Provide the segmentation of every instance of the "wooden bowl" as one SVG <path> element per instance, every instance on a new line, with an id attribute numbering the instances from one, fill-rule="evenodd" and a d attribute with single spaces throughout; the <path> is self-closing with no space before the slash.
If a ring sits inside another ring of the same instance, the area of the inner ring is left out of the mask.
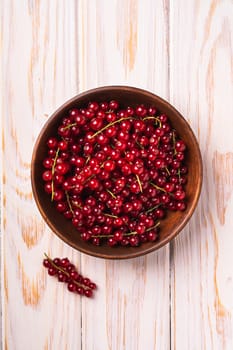
<path id="1" fill-rule="evenodd" d="M 202 162 L 199 147 L 195 136 L 188 123 L 174 107 L 164 100 L 150 92 L 133 87 L 121 86 L 106 86 L 87 91 L 76 96 L 65 103 L 56 111 L 52 115 L 48 120 L 42 129 L 36 141 L 32 155 L 31 170 L 31 179 L 34 198 L 41 214 L 43 218 L 53 232 L 64 241 L 72 247 L 82 252 L 93 256 L 110 259 L 117 259 L 132 258 L 152 252 L 170 242 L 184 227 L 192 216 L 198 201 L 201 189 L 202 181 Z M 186 157 L 186 163 L 188 167 L 188 181 L 186 186 L 187 202 L 187 208 L 185 211 L 169 212 L 165 219 L 161 220 L 160 238 L 155 242 L 147 242 L 138 247 L 111 247 L 104 245 L 97 247 L 89 243 L 83 241 L 77 231 L 69 220 L 65 219 L 63 215 L 56 211 L 49 196 L 44 190 L 44 184 L 42 178 L 43 167 L 42 162 L 47 153 L 47 148 L 46 144 L 47 140 L 50 136 L 55 135 L 57 127 L 62 117 L 74 106 L 78 108 L 84 106 L 91 101 L 107 101 L 112 99 L 118 100 L 123 107 L 134 106 L 139 104 L 154 105 L 159 111 L 167 114 L 171 123 L 187 146 Z"/>

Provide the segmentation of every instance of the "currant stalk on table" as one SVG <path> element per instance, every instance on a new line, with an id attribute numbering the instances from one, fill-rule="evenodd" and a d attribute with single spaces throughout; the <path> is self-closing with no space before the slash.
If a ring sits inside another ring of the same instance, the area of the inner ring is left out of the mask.
<path id="1" fill-rule="evenodd" d="M 85 295 L 86 297 L 90 297 L 93 295 L 93 291 L 97 288 L 95 283 L 92 282 L 89 278 L 85 278 L 80 274 L 78 272 L 74 265 L 70 262 L 68 258 L 64 258 L 62 259 L 58 258 L 52 259 L 45 253 L 45 258 L 43 262 L 44 267 L 48 269 L 48 274 L 51 276 L 56 276 L 59 282 L 63 282 L 67 283 L 67 289 L 71 292 L 75 292 L 81 295 Z"/>

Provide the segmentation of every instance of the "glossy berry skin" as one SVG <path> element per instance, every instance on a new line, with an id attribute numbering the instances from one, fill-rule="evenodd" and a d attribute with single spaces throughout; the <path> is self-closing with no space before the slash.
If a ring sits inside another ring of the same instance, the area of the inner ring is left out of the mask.
<path id="1" fill-rule="evenodd" d="M 108 105 L 110 110 L 117 110 L 119 108 L 119 104 L 118 101 L 114 100 L 111 100 Z"/>
<path id="2" fill-rule="evenodd" d="M 51 267 L 51 264 L 48 259 L 44 259 L 43 262 L 44 267 L 49 268 Z"/>
<path id="3" fill-rule="evenodd" d="M 134 105 L 121 105 L 118 100 L 103 101 L 91 101 L 80 107 L 75 106 L 62 117 L 55 133 L 49 137 L 46 143 L 47 151 L 42 163 L 43 168 L 42 177 L 45 192 L 50 196 L 51 203 L 57 211 L 72 223 L 80 237 L 88 244 L 93 244 L 98 250 L 104 243 L 113 248 L 120 246 L 129 247 L 136 247 L 147 242 L 153 242 L 159 239 L 158 227 L 160 220 L 165 219 L 168 211 L 184 211 L 187 205 L 186 190 L 189 175 L 186 160 L 187 146 L 170 122 L 169 116 L 160 111 L 154 106 L 149 106 L 135 101 Z M 69 290 L 81 295 L 90 294 L 84 287 L 73 285 L 80 277 L 67 259 L 59 259 L 60 268 L 68 269 L 72 280 L 68 286 Z M 57 273 L 53 266 L 48 266 L 50 275 L 55 274 L 61 283 L 67 280 L 67 276 L 61 273 Z"/>
<path id="4" fill-rule="evenodd" d="M 89 298 L 92 297 L 93 293 L 92 290 L 88 289 L 84 290 L 84 292 L 85 296 Z"/>

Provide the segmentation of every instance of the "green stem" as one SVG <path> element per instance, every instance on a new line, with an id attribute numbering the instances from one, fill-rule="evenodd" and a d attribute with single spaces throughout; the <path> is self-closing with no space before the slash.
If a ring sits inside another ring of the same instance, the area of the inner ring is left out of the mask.
<path id="1" fill-rule="evenodd" d="M 56 164 L 60 149 L 58 147 L 57 149 L 53 163 L 51 171 L 52 173 L 52 180 L 51 184 L 52 188 L 51 199 L 52 202 L 54 198 L 54 181 L 53 176 L 54 178 L 55 168 Z"/>
<path id="2" fill-rule="evenodd" d="M 114 237 L 114 235 L 94 235 L 91 237 L 102 238 L 107 238 Z M 144 232 L 148 232 L 156 228 L 160 225 L 160 222 L 158 222 L 152 227 L 150 227 Z M 129 236 L 133 235 L 138 234 L 137 231 L 130 231 L 132 232 L 123 233 L 124 238 L 125 236 Z"/>
<path id="3" fill-rule="evenodd" d="M 156 228 L 160 225 L 160 222 L 157 222 L 154 226 L 147 229 L 146 232 L 150 231 Z"/>
<path id="4" fill-rule="evenodd" d="M 121 121 L 129 119 L 132 119 L 132 117 L 128 117 L 126 118 L 121 118 L 104 126 L 103 128 L 99 130 L 90 137 L 91 138 L 93 138 L 105 130 L 109 127 L 121 122 Z"/>
<path id="5" fill-rule="evenodd" d="M 77 126 L 77 123 L 71 123 L 73 124 L 69 124 L 62 129 L 65 130 L 66 130 L 74 126 Z"/>
<path id="6" fill-rule="evenodd" d="M 52 168 L 52 175 L 54 175 L 55 169 L 56 164 L 58 156 L 60 150 L 58 147 L 57 149 L 54 160 Z"/>
<path id="7" fill-rule="evenodd" d="M 162 191 L 166 193 L 168 192 L 164 189 L 158 186 L 151 182 L 149 183 L 158 190 Z"/>
<path id="8" fill-rule="evenodd" d="M 144 212 L 147 214 L 153 211 L 162 205 L 163 204 L 159 204 L 151 208 Z"/>

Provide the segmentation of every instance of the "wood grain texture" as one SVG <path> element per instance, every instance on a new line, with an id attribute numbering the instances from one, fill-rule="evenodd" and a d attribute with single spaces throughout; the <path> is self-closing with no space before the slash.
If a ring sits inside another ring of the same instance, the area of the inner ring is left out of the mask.
<path id="1" fill-rule="evenodd" d="M 2 150 L 2 279 L 3 331 L 2 348 L 12 350 L 64 350 L 135 350 L 200 349 L 227 350 L 233 348 L 233 240 L 232 236 L 233 182 L 233 147 L 232 98 L 233 94 L 232 35 L 233 4 L 231 0 L 186 1 L 182 0 L 78 0 L 49 0 L 2 0 L 1 5 L 1 20 Z M 42 220 L 32 198 L 30 179 L 30 163 L 33 144 L 48 116 L 67 99 L 86 89 L 113 84 L 127 84 L 147 89 L 172 102 L 188 120 L 199 139 L 204 162 L 204 185 L 199 205 L 190 223 L 172 244 L 144 257 L 121 261 L 108 261 L 84 255 L 67 246 L 50 232 Z M 68 256 L 82 271 L 100 286 L 94 300 L 84 299 L 67 292 L 65 287 L 46 275 L 42 267 L 43 251 L 55 256 Z"/>
<path id="2" fill-rule="evenodd" d="M 51 233 L 42 221 L 39 215 L 32 198 L 30 180 L 30 164 L 33 143 L 40 129 L 46 120 L 47 116 L 65 100 L 77 91 L 77 84 L 75 71 L 69 69 L 76 65 L 75 58 L 76 42 L 69 39 L 75 34 L 75 2 L 70 2 L 68 8 L 64 2 L 48 1 L 3 1 L 1 10 L 2 28 L 3 99 L 2 97 L 3 133 L 3 235 L 2 248 L 4 265 L 3 294 L 4 301 L 3 308 L 3 349 L 66 349 L 71 343 L 74 349 L 81 348 L 81 300 L 67 294 L 65 289 L 57 287 L 56 283 L 47 278 L 41 266 L 44 250 L 52 255 L 70 255 L 79 266 L 80 256 L 67 247 Z M 74 328 L 70 328 L 71 322 Z"/>
<path id="3" fill-rule="evenodd" d="M 103 85 L 127 84 L 150 89 L 167 98 L 168 86 L 168 78 L 167 65 L 168 59 L 167 6 L 166 2 L 157 1 L 157 7 L 154 9 L 154 1 L 102 1 L 89 1 L 80 1 L 78 10 L 80 19 L 79 28 L 79 51 L 82 55 L 82 60 L 79 66 L 80 88 L 85 89 Z M 143 348 L 168 349 L 170 340 L 169 291 L 169 246 L 162 250 L 149 256 L 129 261 L 107 261 L 97 260 L 82 254 L 82 265 L 88 271 L 95 271 L 97 281 L 101 281 L 100 289 L 94 306 L 84 299 L 82 303 L 82 311 L 83 343 L 84 349 L 116 349 L 139 350 Z M 155 39 L 150 42 L 144 39 L 149 36 Z M 152 56 L 147 54 L 151 48 Z M 147 69 L 141 69 L 146 63 Z"/>
<path id="4" fill-rule="evenodd" d="M 233 190 L 232 175 L 233 125 L 232 118 L 233 106 L 232 102 L 233 92 L 233 45 L 232 29 L 233 7 L 232 1 L 171 1 L 170 6 L 170 82 L 171 100 L 190 122 L 199 139 L 203 158 L 204 172 L 204 181 L 201 199 L 197 210 L 190 223 L 184 231 L 175 241 L 172 247 L 173 258 L 172 275 L 172 349 L 233 349 L 233 263 L 232 259 L 233 239 L 232 234 L 233 222 L 232 218 Z"/>

